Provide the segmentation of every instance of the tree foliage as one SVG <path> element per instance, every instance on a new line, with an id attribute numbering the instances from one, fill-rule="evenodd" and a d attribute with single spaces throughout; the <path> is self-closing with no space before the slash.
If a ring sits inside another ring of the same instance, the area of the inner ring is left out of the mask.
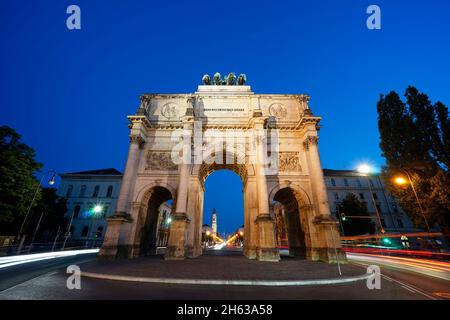
<path id="1" fill-rule="evenodd" d="M 24 216 L 39 182 L 34 178 L 33 173 L 41 168 L 41 164 L 35 161 L 35 151 L 24 143 L 20 141 L 21 136 L 13 129 L 7 126 L 1 126 L 0 129 L 0 233 L 12 235 L 18 231 L 17 227 L 21 222 Z M 38 194 L 37 201 L 41 195 Z"/>
<path id="2" fill-rule="evenodd" d="M 371 219 L 369 219 L 370 215 L 368 211 L 366 203 L 360 201 L 356 195 L 350 192 L 342 201 L 338 208 L 339 214 L 343 214 L 347 217 L 345 221 L 341 220 L 344 230 L 344 235 L 349 236 L 367 234 L 374 233 L 375 229 L 374 225 Z M 351 218 L 353 217 L 363 217 L 361 218 Z"/>
<path id="3" fill-rule="evenodd" d="M 378 117 L 378 126 L 381 140 L 380 146 L 387 165 L 382 175 L 389 190 L 399 201 L 401 206 L 409 213 L 416 226 L 424 228 L 426 220 L 431 226 L 438 224 L 448 232 L 450 224 L 450 177 L 449 173 L 450 163 L 450 120 L 447 106 L 440 102 L 431 103 L 427 95 L 420 92 L 414 87 L 407 87 L 404 102 L 394 90 L 386 95 L 381 95 L 377 105 Z M 423 210 L 423 214 L 415 198 L 410 182 L 402 187 L 395 184 L 393 178 L 401 175 L 408 180 L 409 174 L 419 197 Z"/>

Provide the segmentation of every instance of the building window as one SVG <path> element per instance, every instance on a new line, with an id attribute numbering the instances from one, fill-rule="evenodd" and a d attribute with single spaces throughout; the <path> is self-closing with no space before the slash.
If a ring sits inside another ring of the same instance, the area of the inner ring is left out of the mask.
<path id="1" fill-rule="evenodd" d="M 381 208 L 379 204 L 376 204 L 377 211 L 380 212 L 381 212 Z"/>
<path id="2" fill-rule="evenodd" d="M 105 206 L 102 212 L 102 218 L 105 218 L 107 215 L 109 208 L 109 206 Z"/>
<path id="3" fill-rule="evenodd" d="M 404 227 L 403 223 L 401 219 L 397 219 L 397 223 L 399 228 L 404 228 Z"/>
<path id="4" fill-rule="evenodd" d="M 113 186 L 111 185 L 109 186 L 108 187 L 106 197 L 109 198 L 113 197 L 112 196 Z"/>
<path id="5" fill-rule="evenodd" d="M 81 208 L 80 205 L 76 205 L 74 209 L 74 212 L 73 216 L 74 218 L 78 218 L 79 214 Z"/>
<path id="6" fill-rule="evenodd" d="M 374 187 L 374 185 L 372 179 L 369 179 L 370 186 L 373 187 Z"/>
<path id="7" fill-rule="evenodd" d="M 373 192 L 373 198 L 376 200 L 378 200 L 378 197 L 376 192 Z"/>
<path id="8" fill-rule="evenodd" d="M 357 179 L 357 185 L 358 187 L 362 187 L 362 185 L 360 179 Z"/>
<path id="9" fill-rule="evenodd" d="M 364 194 L 363 193 L 359 193 L 359 198 L 362 200 L 366 199 L 364 198 Z"/>
<path id="10" fill-rule="evenodd" d="M 83 227 L 81 235 L 81 237 L 87 237 L 88 233 L 88 226 L 84 226 L 86 227 Z"/>
<path id="11" fill-rule="evenodd" d="M 82 185 L 80 191 L 79 197 L 84 197 L 85 195 L 86 189 L 86 185 Z"/>
<path id="12" fill-rule="evenodd" d="M 332 186 L 335 187 L 336 185 L 335 179 L 332 178 L 331 181 Z"/>
<path id="13" fill-rule="evenodd" d="M 339 196 L 337 192 L 334 193 L 334 198 L 335 200 L 339 200 Z"/>
<path id="14" fill-rule="evenodd" d="M 93 192 L 93 196 L 94 198 L 98 197 L 99 191 L 100 186 L 96 185 Z"/>
<path id="15" fill-rule="evenodd" d="M 69 198 L 71 196 L 73 189 L 73 185 L 69 185 L 66 193 L 66 198 Z"/>
<path id="16" fill-rule="evenodd" d="M 347 188 L 349 185 L 348 180 L 346 179 L 344 179 L 344 184 Z"/>
<path id="17" fill-rule="evenodd" d="M 396 203 L 392 203 L 392 206 L 394 213 L 398 213 L 398 208 Z"/>
<path id="18" fill-rule="evenodd" d="M 97 229 L 96 236 L 97 238 L 102 237 L 103 231 L 103 227 L 101 226 L 100 225 Z"/>

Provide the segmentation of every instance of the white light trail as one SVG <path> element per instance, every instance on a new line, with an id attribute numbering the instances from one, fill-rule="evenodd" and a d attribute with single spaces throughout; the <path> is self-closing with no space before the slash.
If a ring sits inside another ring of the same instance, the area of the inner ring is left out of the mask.
<path id="1" fill-rule="evenodd" d="M 74 256 L 84 254 L 94 253 L 98 253 L 100 249 L 86 249 L 82 250 L 71 250 L 56 252 L 51 252 L 41 253 L 22 255 L 2 257 L 0 259 L 0 269 L 22 264 L 51 259 L 59 258 L 63 257 Z"/>

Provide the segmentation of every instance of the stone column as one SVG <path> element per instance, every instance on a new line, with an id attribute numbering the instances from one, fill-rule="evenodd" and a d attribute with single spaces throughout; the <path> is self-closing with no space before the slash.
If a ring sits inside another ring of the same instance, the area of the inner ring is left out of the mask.
<path id="1" fill-rule="evenodd" d="M 329 208 L 328 201 L 322 168 L 317 145 L 318 143 L 318 136 L 307 136 L 303 143 L 305 152 L 306 152 L 310 177 L 311 182 L 313 190 L 313 196 L 317 205 L 318 215 L 330 216 L 330 212 Z"/>
<path id="2" fill-rule="evenodd" d="M 190 151 L 189 152 L 189 157 L 187 157 L 183 154 L 183 161 L 179 166 L 180 169 L 175 212 L 172 216 L 172 222 L 170 228 L 168 243 L 165 254 L 165 260 L 180 260 L 186 258 L 186 239 L 187 225 L 190 221 L 187 215 L 187 205 L 189 182 L 191 162 Z M 183 153 L 186 153 L 186 147 L 191 148 L 191 144 L 192 130 L 193 126 L 192 121 L 184 120 L 183 136 L 184 146 Z"/>
<path id="3" fill-rule="evenodd" d="M 116 213 L 127 213 L 130 208 L 129 203 L 130 199 L 129 198 L 131 190 L 132 185 L 135 181 L 140 155 L 140 150 L 144 143 L 144 139 L 138 134 L 131 134 L 130 137 L 130 143 L 127 162 L 125 171 L 122 180 L 118 201 L 117 202 Z"/>
<path id="4" fill-rule="evenodd" d="M 265 155 L 264 140 L 264 117 L 259 117 L 254 120 L 254 130 L 256 146 L 256 162 L 255 164 L 258 206 L 258 215 L 255 221 L 256 226 L 257 224 L 258 236 L 257 259 L 261 261 L 280 261 L 279 252 L 276 244 L 275 227 L 274 219 L 270 215 L 267 182 L 264 168 L 267 155 Z"/>
<path id="5" fill-rule="evenodd" d="M 123 176 L 115 213 L 112 217 L 108 219 L 108 226 L 106 232 L 105 237 L 99 256 L 103 256 L 112 258 L 121 255 L 127 256 L 127 252 L 118 252 L 120 249 L 120 235 L 123 231 L 123 224 L 130 222 L 131 218 L 129 213 L 130 209 L 129 203 L 129 199 L 132 188 L 132 184 L 136 176 L 140 155 L 140 150 L 145 142 L 140 134 L 130 134 L 130 143 L 126 168 Z M 127 245 L 122 242 L 123 247 Z"/>
<path id="6" fill-rule="evenodd" d="M 341 249 L 340 238 L 337 228 L 336 221 L 331 217 L 325 183 L 317 145 L 318 139 L 317 135 L 311 135 L 306 137 L 303 143 L 307 158 L 311 183 L 315 205 L 315 214 L 311 213 L 308 218 L 310 237 L 311 235 L 311 247 L 307 249 L 307 258 L 314 260 L 319 260 L 330 263 L 335 263 L 339 261 L 342 263 L 346 261 L 345 254 Z"/>

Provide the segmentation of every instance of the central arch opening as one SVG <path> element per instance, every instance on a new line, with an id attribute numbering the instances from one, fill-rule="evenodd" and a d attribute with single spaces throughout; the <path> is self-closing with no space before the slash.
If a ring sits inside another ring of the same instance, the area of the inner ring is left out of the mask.
<path id="1" fill-rule="evenodd" d="M 203 183 L 204 191 L 204 196 L 202 230 L 202 246 L 204 254 L 242 254 L 244 245 L 245 234 L 244 229 L 244 196 L 243 192 L 246 178 L 246 170 L 244 165 L 219 165 L 214 163 L 210 165 L 203 164 L 200 170 L 200 178 Z"/>

